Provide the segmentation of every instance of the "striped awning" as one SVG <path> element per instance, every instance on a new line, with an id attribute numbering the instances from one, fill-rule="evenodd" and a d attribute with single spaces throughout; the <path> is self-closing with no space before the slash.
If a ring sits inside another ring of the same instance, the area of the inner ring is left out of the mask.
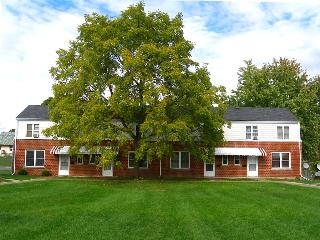
<path id="1" fill-rule="evenodd" d="M 94 152 L 90 151 L 84 147 L 81 147 L 78 152 L 78 154 L 101 154 L 101 151 L 103 151 L 103 149 L 115 149 L 119 151 L 119 148 L 110 146 L 106 146 L 102 147 L 97 147 Z M 50 154 L 56 155 L 69 154 L 70 148 L 70 146 L 53 146 L 50 151 Z"/>
<path id="2" fill-rule="evenodd" d="M 51 148 L 50 153 L 51 154 L 58 155 L 65 154 L 69 154 L 69 152 L 70 146 L 55 146 Z M 83 147 L 82 146 L 79 150 L 79 154 L 90 154 L 90 152 Z"/>
<path id="3" fill-rule="evenodd" d="M 215 148 L 215 155 L 231 155 L 236 156 L 234 155 L 251 156 L 265 156 L 267 155 L 265 150 L 262 148 L 235 148 L 227 147 L 223 147 L 221 148 Z"/>

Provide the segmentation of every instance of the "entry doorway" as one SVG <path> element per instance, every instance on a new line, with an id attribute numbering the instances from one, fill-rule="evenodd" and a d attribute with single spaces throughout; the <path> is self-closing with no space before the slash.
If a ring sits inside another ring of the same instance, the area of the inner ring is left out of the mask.
<path id="1" fill-rule="evenodd" d="M 102 175 L 105 176 L 113 176 L 113 165 L 111 164 L 107 166 L 102 169 Z"/>
<path id="2" fill-rule="evenodd" d="M 250 177 L 258 177 L 258 157 L 256 156 L 248 156 L 247 159 L 247 176 Z"/>
<path id="3" fill-rule="evenodd" d="M 215 162 L 211 163 L 209 163 L 205 162 L 204 165 L 204 176 L 207 177 L 214 177 L 215 175 Z"/>
<path id="4" fill-rule="evenodd" d="M 69 155 L 64 154 L 60 154 L 62 155 L 59 155 L 59 171 L 58 175 L 61 176 L 67 176 L 69 175 L 69 171 L 70 161 Z"/>

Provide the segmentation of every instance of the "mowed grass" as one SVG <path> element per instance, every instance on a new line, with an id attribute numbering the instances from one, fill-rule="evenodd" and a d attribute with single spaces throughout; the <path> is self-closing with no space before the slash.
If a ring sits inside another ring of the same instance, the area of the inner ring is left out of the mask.
<path id="1" fill-rule="evenodd" d="M 3 166 L 10 167 L 12 163 L 12 156 L 0 156 L 0 166 Z"/>
<path id="2" fill-rule="evenodd" d="M 299 186 L 292 186 L 274 182 L 250 182 L 172 181 L 149 180 L 141 181 L 130 180 L 126 181 L 94 179 L 65 179 L 55 180 L 36 181 L 14 184 L 0 185 L 0 225 L 1 230 L 0 239 L 154 239 L 319 239 L 320 211 L 320 189 L 307 188 Z"/>

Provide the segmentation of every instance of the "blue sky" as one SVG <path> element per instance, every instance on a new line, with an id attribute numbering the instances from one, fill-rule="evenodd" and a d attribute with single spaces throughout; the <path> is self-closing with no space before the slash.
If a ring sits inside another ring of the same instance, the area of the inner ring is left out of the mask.
<path id="1" fill-rule="evenodd" d="M 271 62 L 273 58 L 285 57 L 297 60 L 311 77 L 320 74 L 320 1 L 290 0 L 271 0 L 265 1 L 253 0 L 207 1 L 159 0 L 144 0 L 146 11 L 154 11 L 158 10 L 166 12 L 172 17 L 179 12 L 183 13 L 185 38 L 193 42 L 195 47 L 192 53 L 192 57 L 201 64 L 206 63 L 211 74 L 212 84 L 217 85 L 224 85 L 228 91 L 236 88 L 238 79 L 237 74 L 238 69 L 244 65 L 244 60 L 252 59 L 255 64 L 260 65 L 267 62 Z M 1 90 L 0 99 L 1 104 L 0 131 L 7 131 L 16 127 L 16 116 L 29 104 L 40 104 L 51 95 L 52 80 L 49 73 L 50 67 L 54 65 L 57 57 L 56 52 L 59 48 L 67 48 L 69 40 L 75 39 L 77 35 L 77 28 L 84 20 L 84 14 L 89 14 L 93 12 L 115 17 L 130 5 L 138 2 L 133 0 L 8 0 L 1 0 L 0 5 L 0 73 Z"/>

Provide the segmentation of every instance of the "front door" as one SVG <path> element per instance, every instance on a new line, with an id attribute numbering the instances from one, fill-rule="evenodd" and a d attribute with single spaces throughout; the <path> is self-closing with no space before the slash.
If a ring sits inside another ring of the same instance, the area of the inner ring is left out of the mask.
<path id="1" fill-rule="evenodd" d="M 204 166 L 204 176 L 207 177 L 214 177 L 215 175 L 215 165 L 214 161 L 213 163 L 206 163 L 205 161 Z"/>
<path id="2" fill-rule="evenodd" d="M 70 163 L 69 159 L 69 155 L 61 154 L 63 155 L 59 155 L 59 173 L 57 173 L 61 176 L 68 176 L 69 174 L 69 163 Z"/>
<path id="3" fill-rule="evenodd" d="M 108 166 L 103 168 L 102 173 L 103 176 L 113 176 L 113 165 L 111 164 Z"/>
<path id="4" fill-rule="evenodd" d="M 247 176 L 250 177 L 257 177 L 258 175 L 258 157 L 256 156 L 248 156 L 247 159 Z"/>

